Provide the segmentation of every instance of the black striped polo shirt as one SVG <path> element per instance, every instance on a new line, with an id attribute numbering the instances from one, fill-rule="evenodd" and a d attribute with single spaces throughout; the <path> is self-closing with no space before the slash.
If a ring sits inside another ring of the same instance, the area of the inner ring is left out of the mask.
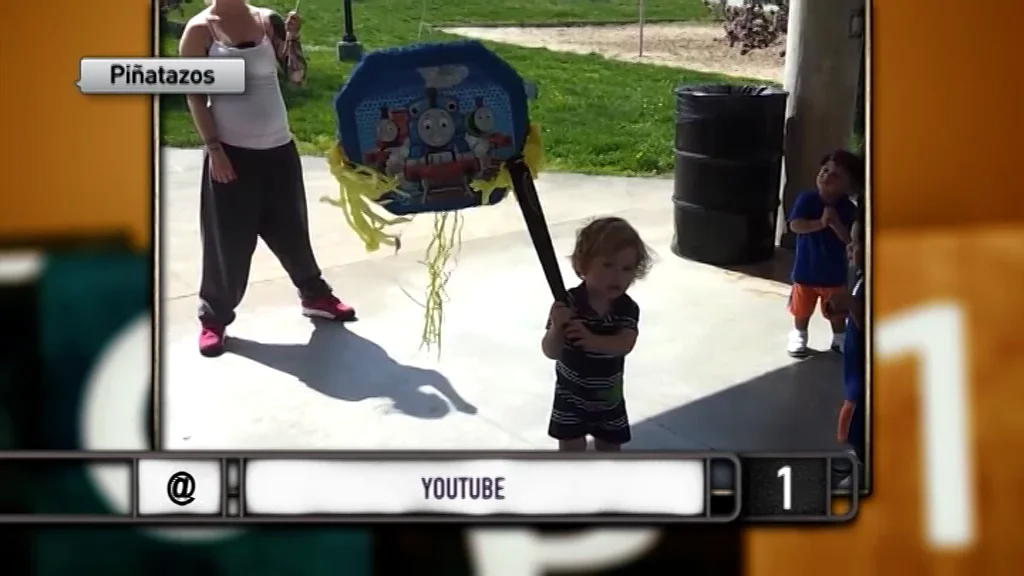
<path id="1" fill-rule="evenodd" d="M 589 410 L 609 409 L 621 401 L 624 364 L 624 357 L 607 355 L 585 350 L 566 340 L 561 357 L 556 363 L 557 385 L 560 393 L 567 396 L 577 404 Z M 600 315 L 591 308 L 586 290 L 582 284 L 568 291 L 569 305 L 574 311 L 574 319 L 581 319 L 589 330 L 596 335 L 605 336 L 613 335 L 624 329 L 637 329 L 639 318 L 639 308 L 635 301 L 625 294 L 617 298 L 610 307 L 607 314 Z"/>

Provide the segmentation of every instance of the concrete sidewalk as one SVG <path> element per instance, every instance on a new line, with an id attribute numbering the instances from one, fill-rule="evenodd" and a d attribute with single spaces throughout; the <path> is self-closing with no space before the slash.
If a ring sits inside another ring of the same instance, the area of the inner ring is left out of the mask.
<path id="1" fill-rule="evenodd" d="M 201 359 L 196 349 L 196 293 L 199 267 L 198 186 L 201 156 L 197 150 L 163 150 L 163 406 L 164 447 L 171 449 L 554 449 L 546 433 L 553 388 L 553 365 L 540 354 L 540 342 L 551 297 L 517 206 L 510 199 L 499 206 L 466 211 L 462 253 L 450 283 L 442 355 L 418 349 L 424 311 L 411 298 L 421 298 L 427 277 L 420 260 L 431 234 L 431 217 L 420 217 L 403 230 L 403 252 L 367 254 L 337 209 L 317 201 L 337 188 L 322 158 L 304 158 L 314 250 L 329 282 L 359 310 L 360 321 L 345 327 L 312 323 L 299 315 L 294 289 L 270 252 L 261 243 L 255 258 L 248 293 L 230 330 L 229 353 L 218 359 Z M 568 255 L 575 230 L 589 217 L 613 214 L 629 219 L 660 256 L 650 276 L 630 291 L 641 307 L 641 340 L 627 362 L 626 392 L 635 438 L 629 449 L 835 450 L 835 416 L 842 398 L 839 357 L 826 352 L 798 363 L 785 354 L 788 285 L 774 280 L 685 261 L 669 252 L 672 230 L 669 180 L 592 177 L 552 173 L 544 175 L 537 183 L 557 251 Z M 830 340 L 828 324 L 818 318 L 812 323 L 811 346 L 825 350 Z M 784 266 L 757 271 L 775 277 Z M 564 265 L 566 284 L 576 282 Z"/>

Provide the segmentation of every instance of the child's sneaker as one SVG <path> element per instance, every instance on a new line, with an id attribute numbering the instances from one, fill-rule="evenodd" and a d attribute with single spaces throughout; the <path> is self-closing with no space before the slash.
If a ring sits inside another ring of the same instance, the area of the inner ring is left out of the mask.
<path id="1" fill-rule="evenodd" d="M 355 310 L 341 301 L 332 294 L 328 294 L 319 298 L 302 302 L 302 314 L 307 317 L 314 317 L 332 320 L 347 321 L 354 320 L 356 316 Z"/>
<path id="2" fill-rule="evenodd" d="M 790 356 L 797 358 L 806 357 L 809 353 L 809 349 L 807 348 L 808 334 L 804 331 L 794 330 L 790 332 L 788 339 L 787 351 Z"/>
<path id="3" fill-rule="evenodd" d="M 225 339 L 225 327 L 208 323 L 202 323 L 199 339 L 199 351 L 202 356 L 207 357 L 216 357 L 222 355 L 225 349 L 224 343 Z"/>
<path id="4" fill-rule="evenodd" d="M 833 334 L 832 343 L 830 349 L 834 352 L 841 354 L 844 352 L 845 340 L 845 335 L 841 333 L 837 334 Z"/>

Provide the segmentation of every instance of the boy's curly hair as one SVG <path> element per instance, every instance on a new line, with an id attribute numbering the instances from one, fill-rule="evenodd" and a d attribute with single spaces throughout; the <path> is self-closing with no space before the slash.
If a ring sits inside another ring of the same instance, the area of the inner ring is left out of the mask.
<path id="1" fill-rule="evenodd" d="M 638 233 L 626 220 L 616 217 L 604 217 L 593 220 L 577 231 L 575 246 L 571 259 L 572 266 L 577 275 L 582 277 L 582 272 L 594 258 L 601 256 L 610 257 L 622 250 L 633 249 L 637 253 L 636 278 L 641 279 L 647 275 L 653 262 L 653 252 L 643 241 Z"/>
<path id="2" fill-rule="evenodd" d="M 847 173 L 850 178 L 853 185 L 858 193 L 863 192 L 866 182 L 866 164 L 864 158 L 859 155 L 843 149 L 838 149 L 823 156 L 820 162 L 820 166 L 823 166 L 830 161 Z"/>

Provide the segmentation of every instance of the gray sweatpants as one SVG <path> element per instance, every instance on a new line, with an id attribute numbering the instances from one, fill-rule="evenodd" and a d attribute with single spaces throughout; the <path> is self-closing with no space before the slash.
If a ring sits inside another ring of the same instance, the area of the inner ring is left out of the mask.
<path id="1" fill-rule="evenodd" d="M 238 178 L 228 183 L 219 183 L 210 178 L 208 158 L 204 158 L 201 192 L 202 275 L 199 296 L 201 301 L 199 315 L 200 321 L 226 326 L 234 320 L 236 308 L 241 301 L 247 288 L 252 258 L 258 238 L 262 238 L 280 262 L 296 287 L 302 300 L 309 300 L 329 294 L 331 290 L 324 280 L 311 248 L 306 201 L 301 162 L 294 141 L 280 147 L 262 150 L 222 145 Z"/>

